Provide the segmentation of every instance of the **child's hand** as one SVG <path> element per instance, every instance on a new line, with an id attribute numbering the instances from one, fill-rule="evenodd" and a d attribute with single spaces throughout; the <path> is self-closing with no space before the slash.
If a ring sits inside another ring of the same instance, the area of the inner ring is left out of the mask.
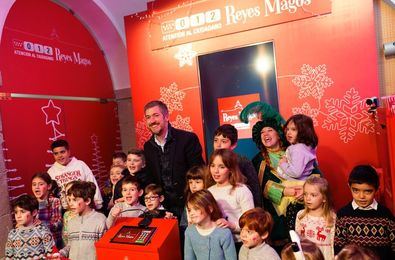
<path id="1" fill-rule="evenodd" d="M 236 229 L 235 228 L 235 226 L 231 223 L 225 219 L 223 218 L 221 218 L 217 220 L 216 223 L 217 226 L 223 228 L 228 228 L 232 230 Z"/>
<path id="2" fill-rule="evenodd" d="M 283 191 L 283 195 L 286 196 L 295 196 L 296 192 L 294 188 L 295 187 L 285 187 Z"/>
<path id="3" fill-rule="evenodd" d="M 166 210 L 165 214 L 164 219 L 171 219 L 176 218 L 173 214 L 172 212 L 167 212 Z"/>
<path id="4" fill-rule="evenodd" d="M 279 164 L 285 163 L 289 162 L 288 161 L 285 155 L 279 160 Z"/>
<path id="5" fill-rule="evenodd" d="M 122 197 L 116 200 L 115 201 L 114 203 L 124 202 L 126 200 L 124 199 L 126 198 Z"/>
<path id="6" fill-rule="evenodd" d="M 117 216 L 121 213 L 122 209 L 117 207 L 115 207 L 115 209 L 114 207 L 111 213 L 111 214 L 114 218 L 119 217 Z"/>

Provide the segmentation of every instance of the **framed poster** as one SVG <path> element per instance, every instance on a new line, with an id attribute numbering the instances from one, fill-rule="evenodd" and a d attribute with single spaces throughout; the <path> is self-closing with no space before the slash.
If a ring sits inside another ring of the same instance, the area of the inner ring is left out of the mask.
<path id="1" fill-rule="evenodd" d="M 278 110 L 278 100 L 274 46 L 274 42 L 266 42 L 253 45 L 211 53 L 198 56 L 198 61 L 201 92 L 203 110 L 206 153 L 209 157 L 213 150 L 213 145 L 214 133 L 217 127 L 225 123 L 233 124 L 238 130 L 239 139 L 235 152 L 246 156 L 251 159 L 258 151 L 252 140 L 250 132 L 253 126 L 253 122 L 248 126 L 243 125 L 237 120 L 237 116 L 246 105 L 254 101 L 262 101 L 269 104 L 274 108 Z"/>

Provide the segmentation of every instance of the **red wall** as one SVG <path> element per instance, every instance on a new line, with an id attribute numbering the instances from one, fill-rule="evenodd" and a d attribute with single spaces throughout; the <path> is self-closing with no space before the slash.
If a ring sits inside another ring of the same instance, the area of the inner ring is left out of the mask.
<path id="1" fill-rule="evenodd" d="M 198 55 L 266 41 L 274 41 L 275 50 L 280 112 L 286 118 L 295 113 L 303 112 L 313 117 L 320 140 L 318 148 L 318 158 L 320 167 L 331 184 L 335 204 L 338 208 L 349 201 L 351 197 L 346 184 L 348 174 L 355 164 L 368 163 L 379 168 L 375 134 L 375 124 L 368 113 L 365 101 L 366 97 L 377 96 L 379 87 L 377 68 L 376 36 L 374 28 L 374 18 L 373 1 L 365 0 L 332 0 L 331 13 L 304 19 L 202 40 L 189 43 L 189 47 Z M 150 46 L 152 13 L 157 14 L 172 7 L 190 5 L 189 1 L 156 1 L 147 12 L 125 17 L 130 74 L 132 89 L 133 105 L 137 122 L 136 129 L 138 142 L 140 146 L 149 135 L 143 124 L 143 106 L 147 101 L 160 98 L 175 108 L 170 115 L 170 121 L 185 119 L 182 128 L 189 128 L 199 135 L 202 145 L 204 139 L 199 88 L 199 79 L 196 59 L 192 59 L 192 66 L 187 65 L 181 66 L 175 56 L 185 44 L 152 51 Z M 174 90 L 170 96 L 164 90 Z M 181 91 L 184 95 L 177 96 Z M 217 75 L 222 78 L 227 75 Z"/>
<path id="2" fill-rule="evenodd" d="M 113 88 L 108 68 L 101 50 L 86 28 L 67 10 L 49 1 L 39 0 L 35 1 L 17 0 L 10 11 L 5 23 L 0 46 L 0 69 L 3 81 L 0 91 L 9 97 L 11 93 L 109 98 L 113 98 Z M 4 153 L 8 175 L 11 198 L 31 190 L 31 176 L 38 171 L 45 171 L 53 162 L 53 156 L 47 151 L 53 139 L 64 138 L 70 142 L 72 155 L 83 160 L 91 167 L 100 183 L 108 178 L 108 169 L 113 151 L 119 147 L 118 122 L 115 103 L 102 104 L 95 102 L 40 99 L 31 98 L 27 99 L 0 99 L 0 112 L 1 116 Z M 28 49 L 27 42 L 38 44 L 35 49 Z M 48 52 L 40 53 L 44 45 Z M 75 59 L 79 55 L 80 59 Z"/>

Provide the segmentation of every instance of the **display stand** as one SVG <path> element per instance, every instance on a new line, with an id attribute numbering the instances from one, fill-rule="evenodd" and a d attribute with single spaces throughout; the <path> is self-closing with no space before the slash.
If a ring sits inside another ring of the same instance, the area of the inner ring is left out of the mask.
<path id="1" fill-rule="evenodd" d="M 95 243 L 97 256 L 98 260 L 118 259 L 125 260 L 123 259 L 166 260 L 176 260 L 181 259 L 181 253 L 179 237 L 178 224 L 177 220 L 173 219 L 152 219 L 152 223 L 149 225 L 149 229 L 154 231 L 148 243 L 140 243 L 141 239 L 130 238 L 128 242 L 125 238 L 125 231 L 132 230 L 137 227 L 139 222 L 143 218 L 120 218 L 113 227 L 109 229 L 99 241 Z"/>

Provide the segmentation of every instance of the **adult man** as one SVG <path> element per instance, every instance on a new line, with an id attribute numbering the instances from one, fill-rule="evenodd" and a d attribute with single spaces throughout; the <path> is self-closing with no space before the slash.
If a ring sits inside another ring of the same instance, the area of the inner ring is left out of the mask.
<path id="1" fill-rule="evenodd" d="M 65 188 L 68 183 L 75 180 L 89 181 L 95 184 L 96 188 L 94 199 L 95 205 L 97 209 L 101 208 L 103 202 L 97 182 L 92 172 L 88 166 L 82 161 L 78 160 L 74 157 L 71 157 L 68 141 L 60 139 L 55 141 L 51 144 L 51 148 L 55 161 L 55 163 L 48 169 L 48 173 L 54 181 L 55 180 L 60 189 L 60 196 L 63 208 L 66 209 L 68 205 L 67 204 L 66 192 Z"/>
<path id="2" fill-rule="evenodd" d="M 186 173 L 192 166 L 204 164 L 202 156 L 202 148 L 196 134 L 178 129 L 172 127 L 169 122 L 169 115 L 167 107 L 163 102 L 156 100 L 150 102 L 145 105 L 144 109 L 146 124 L 152 135 L 150 139 L 144 144 L 144 150 L 148 172 L 153 175 L 156 183 L 162 186 L 165 192 L 165 207 L 179 218 L 185 205 L 184 191 L 186 184 Z"/>

